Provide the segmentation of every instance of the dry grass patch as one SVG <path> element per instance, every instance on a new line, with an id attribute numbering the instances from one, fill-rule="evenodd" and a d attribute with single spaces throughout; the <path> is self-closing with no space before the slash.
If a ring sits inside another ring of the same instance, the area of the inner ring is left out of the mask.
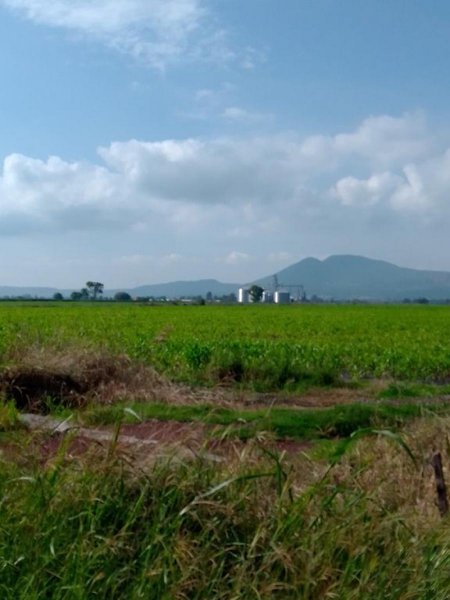
<path id="1" fill-rule="evenodd" d="M 177 405 L 200 405 L 211 403 L 217 406 L 240 406 L 257 405 L 266 406 L 275 400 L 271 397 L 269 401 L 262 395 L 244 391 L 227 389 L 220 386 L 213 388 L 196 388 L 172 382 L 148 365 L 124 355 L 115 355 L 96 349 L 76 346 L 55 350 L 46 346 L 35 345 L 24 351 L 16 351 L 10 357 L 8 365 L 0 374 L 0 390 L 8 398 L 13 400 L 19 410 L 45 414 L 58 407 L 73 408 L 80 408 L 91 402 L 95 404 L 110 405 L 120 401 L 155 401 Z"/>
<path id="2" fill-rule="evenodd" d="M 115 356 L 90 349 L 70 348 L 65 351 L 53 352 L 47 347 L 32 347 L 25 352 L 12 358 L 10 366 L 6 367 L 0 375 L 0 386 L 6 398 L 12 399 L 20 410 L 26 410 L 32 412 L 46 413 L 56 407 L 79 408 L 91 401 L 102 404 L 110 404 L 125 398 L 134 398 L 142 400 L 160 400 L 171 397 L 174 393 L 174 386 L 149 367 L 122 355 Z"/>

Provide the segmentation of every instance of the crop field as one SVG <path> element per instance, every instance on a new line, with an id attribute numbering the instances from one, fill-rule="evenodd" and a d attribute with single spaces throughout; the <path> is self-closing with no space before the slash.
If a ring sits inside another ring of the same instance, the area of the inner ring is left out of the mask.
<path id="1" fill-rule="evenodd" d="M 6 361 L 12 347 L 17 350 L 33 345 L 46 346 L 58 351 L 74 345 L 104 349 L 113 354 L 124 354 L 150 365 L 172 379 L 197 384 L 236 383 L 261 391 L 300 389 L 309 385 L 333 385 L 377 378 L 431 384 L 444 384 L 450 382 L 450 309 L 446 307 L 390 306 L 157 306 L 114 305 L 105 303 L 89 304 L 40 304 L 0 304 L 0 350 Z"/>
<path id="2" fill-rule="evenodd" d="M 168 600 L 361 600 L 445 600 L 450 597 L 450 525 L 448 509 L 437 503 L 435 474 L 429 459 L 441 456 L 444 479 L 450 471 L 450 308 L 433 306 L 157 306 L 100 302 L 0 302 L 0 597 L 6 600 L 86 600 L 93 598 Z"/>

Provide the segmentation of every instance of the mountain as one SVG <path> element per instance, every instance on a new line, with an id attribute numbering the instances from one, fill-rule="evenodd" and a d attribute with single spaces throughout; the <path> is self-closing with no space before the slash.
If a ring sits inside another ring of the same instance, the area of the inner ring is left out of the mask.
<path id="1" fill-rule="evenodd" d="M 8 286 L 0 286 L 0 298 L 5 298 L 10 297 L 14 298 L 19 297 L 44 298 L 51 298 L 56 292 L 61 291 L 56 288 L 44 287 L 30 287 Z"/>
<path id="2" fill-rule="evenodd" d="M 106 298 L 113 297 L 116 292 L 121 291 L 127 291 L 133 298 L 146 296 L 157 297 L 177 298 L 188 297 L 201 296 L 205 297 L 209 291 L 215 296 L 221 296 L 236 293 L 241 284 L 227 283 L 223 283 L 213 279 L 206 279 L 195 281 L 179 281 L 157 284 L 145 285 L 134 288 L 105 289 L 104 294 Z M 56 292 L 61 292 L 65 298 L 68 298 L 73 290 L 48 287 L 29 287 L 7 286 L 0 286 L 0 298 L 15 298 L 19 297 L 48 299 L 53 297 Z"/>
<path id="3" fill-rule="evenodd" d="M 280 287 L 303 285 L 308 297 L 314 294 L 326 298 L 347 299 L 384 300 L 398 301 L 407 298 L 425 297 L 434 300 L 450 298 L 450 272 L 431 271 L 403 268 L 385 261 L 369 259 L 361 256 L 345 255 L 334 255 L 322 261 L 314 258 L 307 258 L 276 273 Z M 270 289 L 273 285 L 273 275 L 257 280 L 257 284 Z"/>
<path id="4" fill-rule="evenodd" d="M 280 287 L 292 285 L 291 292 L 295 297 L 299 286 L 303 286 L 308 297 L 315 295 L 328 299 L 346 300 L 357 299 L 372 301 L 379 300 L 397 301 L 407 298 L 413 299 L 425 297 L 431 300 L 442 300 L 450 298 L 450 272 L 418 270 L 400 267 L 388 262 L 350 255 L 334 255 L 322 261 L 315 258 L 306 258 L 276 273 Z M 133 298 L 145 296 L 175 298 L 198 296 L 205 297 L 208 292 L 218 296 L 236 293 L 241 284 L 219 282 L 215 278 L 195 281 L 179 281 L 141 286 L 134 288 L 107 289 L 104 293 L 105 297 L 112 297 L 118 291 L 127 291 Z M 42 298 L 51 298 L 55 292 L 61 291 L 67 298 L 72 290 L 60 290 L 48 287 L 12 287 L 0 286 L 0 297 L 9 297 L 26 296 Z M 253 282 L 267 289 L 273 289 L 274 276 L 270 275 Z"/>
<path id="5" fill-rule="evenodd" d="M 157 284 L 145 285 L 130 289 L 110 290 L 105 290 L 105 296 L 113 296 L 118 291 L 125 291 L 129 293 L 134 297 L 147 297 L 145 296 L 176 298 L 198 296 L 205 296 L 209 292 L 218 296 L 227 295 L 232 293 L 236 293 L 241 284 L 223 283 L 213 279 L 206 279 L 195 281 L 179 281 Z"/>

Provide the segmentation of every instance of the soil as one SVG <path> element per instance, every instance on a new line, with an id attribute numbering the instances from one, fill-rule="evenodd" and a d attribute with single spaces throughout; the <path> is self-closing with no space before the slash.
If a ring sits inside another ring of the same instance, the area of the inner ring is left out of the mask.
<path id="1" fill-rule="evenodd" d="M 19 453 L 26 447 L 30 458 L 44 465 L 56 457 L 60 451 L 64 453 L 64 457 L 69 460 L 86 456 L 91 460 L 95 454 L 98 458 L 106 456 L 114 445 L 114 451 L 137 464 L 152 462 L 156 458 L 165 456 L 191 459 L 199 456 L 211 461 L 221 462 L 240 455 L 247 448 L 255 448 L 255 443 L 232 439 L 220 439 L 215 434 L 217 427 L 200 423 L 184 423 L 173 421 L 160 421 L 153 419 L 142 423 L 122 425 L 116 441 L 116 432 L 112 426 L 70 428 L 62 421 L 63 429 L 58 431 L 58 422 L 52 418 L 32 415 L 23 415 L 28 430 L 26 442 L 13 444 L 9 441 L 0 439 L 0 454 L 7 458 Z M 281 452 L 292 458 L 311 447 L 312 443 L 286 439 L 282 440 L 271 439 L 258 442 L 260 446 Z"/>
<path id="2" fill-rule="evenodd" d="M 60 450 L 64 441 L 64 434 L 48 435 L 42 439 L 36 438 L 32 444 L 33 449 L 35 450 L 40 462 L 44 464 L 55 457 Z M 95 449 L 96 444 L 94 440 L 82 437 L 83 436 L 78 436 L 72 439 L 65 450 L 65 457 L 70 459 L 71 458 L 82 456 L 90 450 Z M 100 451 L 101 451 L 101 448 L 96 448 Z"/>
<path id="3" fill-rule="evenodd" d="M 201 423 L 188 423 L 173 421 L 161 421 L 154 419 L 138 424 L 128 424 L 122 425 L 120 432 L 122 437 L 125 436 L 135 438 L 138 440 L 151 440 L 159 444 L 163 443 L 167 444 L 176 443 L 188 444 L 193 443 L 202 444 L 205 438 L 207 427 Z M 99 428 L 100 430 L 111 431 L 111 428 Z"/>

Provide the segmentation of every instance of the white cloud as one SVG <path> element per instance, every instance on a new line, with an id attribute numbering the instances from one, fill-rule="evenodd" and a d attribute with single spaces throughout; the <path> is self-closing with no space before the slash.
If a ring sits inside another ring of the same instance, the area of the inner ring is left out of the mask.
<path id="1" fill-rule="evenodd" d="M 237 107 L 228 107 L 223 111 L 222 116 L 228 119 L 235 120 L 247 120 L 252 115 L 247 110 Z"/>
<path id="2" fill-rule="evenodd" d="M 450 148 L 425 160 L 407 164 L 396 173 L 386 172 L 372 175 L 366 179 L 361 179 L 351 176 L 345 177 L 336 182 L 331 191 L 331 196 L 339 199 L 344 206 L 367 207 L 383 204 L 386 211 L 392 209 L 399 213 L 408 214 L 420 214 L 430 220 L 444 216 L 450 213 Z"/>
<path id="3" fill-rule="evenodd" d="M 312 136 L 304 138 L 294 134 L 184 139 L 178 140 L 115 142 L 99 149 L 98 162 L 67 161 L 57 156 L 43 160 L 18 154 L 7 155 L 0 171 L 0 251 L 14 255 L 14 264 L 33 276 L 29 256 L 42 256 L 40 281 L 51 281 L 52 268 L 60 269 L 64 281 L 85 280 L 85 269 L 112 282 L 142 282 L 217 275 L 231 281 L 252 281 L 303 256 L 353 252 L 399 260 L 412 266 L 447 265 L 445 252 L 450 224 L 450 138 L 446 144 L 442 134 L 408 116 L 396 118 L 372 118 L 353 130 L 332 136 Z M 2 273 L 14 281 L 13 269 L 4 265 Z M 67 273 L 60 267 L 65 246 Z M 385 168 L 384 154 L 391 156 L 391 164 Z M 52 261 L 56 242 L 59 256 Z M 416 140 L 409 149 L 406 139 Z"/>
<path id="4" fill-rule="evenodd" d="M 436 136 L 419 120 L 408 115 L 397 119 L 384 117 L 367 119 L 354 132 L 342 133 L 332 137 L 315 136 L 303 139 L 291 134 L 260 137 L 168 140 L 149 142 L 134 140 L 113 143 L 98 150 L 103 164 L 65 161 L 57 156 L 42 160 L 16 154 L 6 157 L 0 177 L 0 232 L 12 234 L 33 230 L 42 231 L 105 229 L 128 229 L 139 235 L 165 226 L 185 236 L 190 232 L 205 230 L 219 232 L 228 239 L 250 239 L 254 236 L 273 236 L 278 231 L 295 231 L 295 224 L 324 227 L 324 223 L 340 222 L 342 207 L 369 215 L 375 210 L 378 220 L 381 215 L 423 214 L 426 210 L 435 219 L 448 212 L 450 192 L 450 151 L 434 151 Z M 373 170 L 383 162 L 385 154 L 392 159 L 391 170 Z M 408 139 L 415 140 L 410 148 L 407 143 Z"/>
<path id="5" fill-rule="evenodd" d="M 290 164 L 289 151 L 282 140 L 262 138 L 246 139 L 219 138 L 211 140 L 189 139 L 180 141 L 168 140 L 161 142 L 143 142 L 135 140 L 122 143 L 113 143 L 108 147 L 99 149 L 100 154 L 110 169 L 119 173 L 140 190 L 150 192 L 153 196 L 167 200 L 200 204 L 217 204 L 246 203 L 250 201 L 267 202 L 281 199 L 293 193 L 293 182 L 298 176 L 291 171 L 294 165 Z M 284 169 L 289 171 L 289 177 L 283 177 Z"/>
<path id="6" fill-rule="evenodd" d="M 392 196 L 391 201 L 393 207 L 400 211 L 417 211 L 434 215 L 450 212 L 450 148 L 446 151 L 420 163 L 406 165 L 403 170 L 404 180 Z"/>
<path id="7" fill-rule="evenodd" d="M 81 227 L 85 228 L 114 220 L 115 213 L 119 206 L 118 200 L 122 191 L 122 181 L 114 173 L 103 167 L 86 163 L 68 163 L 57 157 L 51 157 L 46 161 L 36 159 L 13 153 L 4 159 L 3 173 L 0 179 L 0 230 L 4 232 L 39 228 L 72 228 Z"/>
<path id="8" fill-rule="evenodd" d="M 13 0 L 0 0 L 0 4 L 13 10 L 38 24 L 65 29 L 98 41 L 110 47 L 131 55 L 158 69 L 163 69 L 167 66 L 182 59 L 205 58 L 217 60 L 226 60 L 234 57 L 233 53 L 226 47 L 225 32 L 213 27 L 204 0 Z"/>
<path id="9" fill-rule="evenodd" d="M 216 88 L 202 88 L 197 90 L 194 94 L 192 100 L 192 106 L 186 108 L 185 104 L 182 110 L 177 111 L 178 115 L 185 118 L 197 120 L 214 120 L 223 115 L 224 106 L 226 106 L 232 102 L 232 98 L 236 90 L 234 85 L 226 81 Z"/>
<path id="10" fill-rule="evenodd" d="M 384 115 L 366 118 L 353 132 L 340 133 L 334 136 L 311 136 L 304 141 L 301 148 L 302 155 L 319 164 L 337 165 L 345 160 L 350 165 L 357 166 L 361 164 L 366 164 L 375 169 L 389 169 L 401 167 L 407 162 L 425 158 L 434 150 L 437 144 L 433 136 L 429 131 L 425 117 L 422 113 L 407 113 L 400 117 L 395 117 Z"/>
<path id="11" fill-rule="evenodd" d="M 237 265 L 243 263 L 247 263 L 253 259 L 249 254 L 233 250 L 224 258 L 224 262 L 229 265 Z"/>
<path id="12" fill-rule="evenodd" d="M 337 182 L 331 192 L 341 201 L 344 206 L 369 206 L 377 204 L 384 201 L 391 196 L 394 191 L 402 184 L 402 178 L 393 174 L 388 172 L 375 174 L 365 180 L 360 179 L 350 176 L 342 178 Z"/>
<path id="13" fill-rule="evenodd" d="M 265 61 L 266 57 L 265 52 L 262 51 L 250 46 L 247 46 L 244 51 L 242 56 L 241 63 L 242 68 L 247 70 L 251 70 L 255 68 L 257 64 Z"/>
<path id="14" fill-rule="evenodd" d="M 254 111 L 250 111 L 240 107 L 235 106 L 231 106 L 224 109 L 221 115 L 224 118 L 229 121 L 233 121 L 239 123 L 258 123 L 270 121 L 274 118 L 272 115 Z"/>
<path id="15" fill-rule="evenodd" d="M 338 153 L 349 154 L 366 159 L 372 164 L 387 166 L 391 168 L 410 160 L 420 159 L 427 155 L 433 145 L 424 116 L 420 113 L 408 113 L 399 118 L 385 115 L 367 118 L 362 123 L 355 132 L 339 134 L 334 139 L 334 148 Z"/>

